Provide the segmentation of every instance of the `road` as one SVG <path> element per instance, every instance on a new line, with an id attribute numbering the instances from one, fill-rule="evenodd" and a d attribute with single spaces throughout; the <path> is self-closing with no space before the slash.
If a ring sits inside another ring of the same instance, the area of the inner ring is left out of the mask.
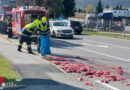
<path id="1" fill-rule="evenodd" d="M 102 78 L 97 78 L 95 77 L 91 79 L 88 80 L 91 81 L 94 86 L 87 86 L 82 82 L 77 81 L 76 78 L 79 74 L 70 73 L 68 74 L 60 72 L 62 71 L 57 70 L 57 67 L 51 66 L 51 64 L 45 61 L 41 61 L 40 56 L 35 56 L 26 54 L 26 50 L 24 50 L 24 53 L 20 53 L 16 51 L 15 50 L 15 54 L 12 53 L 14 49 L 17 49 L 18 40 L 16 39 L 10 39 L 10 42 L 11 40 L 13 44 L 14 45 L 7 48 L 5 45 L 12 45 L 12 44 L 2 39 L 0 39 L 1 43 L 0 53 L 2 53 L 9 58 L 10 57 L 11 61 L 20 74 L 21 75 L 25 78 L 33 78 L 37 80 L 36 81 L 32 86 L 26 87 L 28 88 L 24 90 L 28 90 L 30 88 L 35 88 L 34 90 L 37 88 L 37 90 L 41 90 L 42 87 L 46 90 L 52 90 L 53 87 L 54 89 L 55 90 L 60 90 L 59 88 L 65 88 L 61 90 L 69 90 L 67 89 L 73 90 L 87 90 L 129 90 L 130 86 L 125 86 L 124 83 L 129 82 L 130 82 L 130 54 L 129 56 L 130 50 L 130 41 L 128 40 L 118 39 L 107 37 L 98 36 L 86 35 L 76 35 L 75 34 L 74 39 L 67 39 L 51 38 L 51 47 L 52 55 L 59 56 L 67 57 L 76 60 L 75 57 L 77 56 L 94 61 L 94 62 L 104 64 L 110 66 L 116 67 L 121 66 L 125 72 L 122 76 L 126 78 L 126 80 L 122 81 L 113 82 L 106 84 L 104 84 L 100 83 L 101 79 Z M 43 80 L 44 86 L 42 86 L 40 81 L 40 85 L 41 86 L 37 86 L 36 83 L 39 83 L 39 81 L 37 81 L 39 78 L 42 79 L 47 79 L 48 81 Z M 49 80 L 53 80 L 54 81 L 64 83 L 60 86 L 58 85 L 60 84 L 52 85 Z M 83 59 L 78 59 L 78 61 L 83 63 L 87 65 L 88 61 Z M 35 51 L 36 53 L 36 49 L 34 45 L 32 45 L 34 53 Z M 5 49 L 8 50 L 8 53 L 5 52 Z M 22 68 L 26 68 L 25 70 Z M 2 34 L 1 37 L 3 37 Z M 25 66 L 22 65 L 26 64 L 25 65 Z"/>
<path id="2" fill-rule="evenodd" d="M 77 56 L 84 58 L 89 58 L 87 59 L 95 60 L 97 62 L 105 64 L 109 66 L 111 66 L 116 67 L 121 66 L 127 74 L 123 76 L 126 78 L 126 82 L 130 82 L 130 53 L 130 41 L 128 40 L 119 39 L 108 37 L 97 36 L 85 35 L 77 35 L 73 38 L 75 39 L 64 39 L 52 38 L 51 40 L 51 44 L 52 48 L 51 48 L 53 55 L 63 56 L 71 58 L 73 58 Z M 122 84 L 125 82 L 114 82 L 116 83 L 111 83 L 111 85 L 109 86 L 105 86 L 108 87 L 109 89 L 116 90 L 129 90 L 130 87 L 127 87 Z M 81 62 L 86 63 L 87 63 L 87 61 L 81 60 Z M 94 82 L 98 82 L 96 80 L 95 78 Z M 113 87 L 115 88 L 110 88 Z"/>

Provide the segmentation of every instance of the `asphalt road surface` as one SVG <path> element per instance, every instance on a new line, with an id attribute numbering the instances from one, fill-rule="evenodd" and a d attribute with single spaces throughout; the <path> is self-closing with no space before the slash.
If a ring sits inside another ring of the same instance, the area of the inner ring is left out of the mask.
<path id="1" fill-rule="evenodd" d="M 51 44 L 52 48 L 51 48 L 53 55 L 64 56 L 64 57 L 75 58 L 77 56 L 84 58 L 89 58 L 87 59 L 94 60 L 96 62 L 97 62 L 108 65 L 109 66 L 116 67 L 121 66 L 126 74 L 124 76 L 126 79 L 126 81 L 116 82 L 112 83 L 108 85 L 101 84 L 111 90 L 130 90 L 130 87 L 124 85 L 125 82 L 130 82 L 130 41 L 128 40 L 119 39 L 108 37 L 97 36 L 85 35 L 77 35 L 73 38 L 75 39 L 64 39 L 52 38 L 51 40 Z M 81 62 L 85 63 L 89 63 L 87 61 L 83 60 L 81 60 Z M 94 79 L 94 82 L 100 83 L 98 81 L 98 79 Z"/>
<path id="2" fill-rule="evenodd" d="M 58 69 L 54 70 L 56 67 L 49 65 L 42 65 L 46 63 L 44 62 L 46 61 L 42 62 L 36 61 L 37 59 L 38 61 L 40 56 L 34 56 L 26 54 L 26 52 L 24 53 L 18 53 L 20 52 L 15 51 L 17 55 L 13 57 L 15 57 L 18 55 L 19 55 L 16 59 L 17 62 L 20 63 L 17 59 L 20 60 L 20 54 L 23 54 L 24 56 L 25 57 L 21 57 L 21 63 L 23 59 L 23 58 L 27 57 L 28 61 L 28 64 L 33 62 L 35 63 L 39 63 L 37 67 L 35 68 L 35 66 L 26 66 L 30 69 L 31 68 L 35 70 L 32 70 L 32 72 L 36 74 L 35 75 L 39 72 L 38 76 L 42 74 L 44 72 L 46 75 L 46 72 L 48 72 L 52 71 L 52 67 L 54 71 L 50 74 L 50 72 L 46 77 L 42 76 L 42 78 L 48 78 L 48 76 L 54 80 L 62 82 L 66 82 L 69 86 L 72 83 L 78 87 L 78 88 L 76 89 L 81 88 L 84 90 L 130 90 L 130 86 L 125 86 L 124 83 L 130 82 L 130 41 L 128 40 L 118 39 L 107 37 L 98 36 L 84 35 L 76 35 L 75 34 L 74 39 L 67 39 L 51 38 L 51 47 L 52 55 L 57 56 L 61 56 L 71 58 L 75 60 L 76 61 L 81 62 L 85 64 L 88 64 L 88 61 L 85 59 L 88 59 L 99 64 L 104 64 L 111 67 L 116 67 L 120 66 L 122 67 L 124 71 L 124 75 L 121 76 L 126 78 L 127 79 L 123 81 L 111 82 L 107 84 L 103 84 L 99 82 L 103 79 L 95 77 L 91 79 L 88 80 L 91 81 L 94 86 L 87 86 L 83 83 L 79 81 L 75 81 L 77 76 L 79 76 L 79 74 L 71 73 L 63 75 L 60 71 L 61 75 L 58 75 L 58 73 L 53 73 Z M 15 46 L 11 47 L 13 48 L 8 49 L 8 53 L 6 53 L 7 55 L 13 51 L 9 49 L 16 49 L 17 49 L 17 45 Z M 30 77 L 31 72 L 30 74 L 26 74 L 25 70 L 20 69 L 21 72 L 29 77 Z M 3 49 L 3 48 L 7 48 L 6 46 L 2 44 L 1 49 L 0 49 L 2 53 L 5 53 Z M 18 44 L 18 40 L 16 39 L 9 39 L 17 44 Z M 34 45 L 31 45 L 35 53 L 36 51 L 36 49 Z M 83 58 L 84 59 L 75 59 L 76 56 Z M 6 43 L 8 42 L 4 42 L 4 40 L 0 39 L 1 41 L 1 43 Z M 63 90 L 68 90 L 68 87 L 66 88 L 63 87 L 64 85 L 61 87 L 65 89 Z M 24 66 L 20 65 L 22 66 L 18 68 L 22 68 Z M 70 90 L 76 90 L 74 89 L 70 88 Z M 47 90 L 50 90 L 54 87 L 49 87 L 52 88 Z M 46 68 L 42 66 L 48 66 Z M 11 60 L 15 60 L 14 58 Z M 26 63 L 26 59 L 24 62 Z M 97 65 L 96 63 L 95 67 Z M 45 69 L 48 68 L 50 69 Z M 45 72 L 44 71 L 42 70 L 45 70 Z"/>

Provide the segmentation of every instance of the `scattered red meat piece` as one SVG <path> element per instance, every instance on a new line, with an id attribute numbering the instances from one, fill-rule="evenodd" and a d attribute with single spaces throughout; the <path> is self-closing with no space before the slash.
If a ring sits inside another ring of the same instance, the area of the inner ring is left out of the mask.
<path id="1" fill-rule="evenodd" d="M 126 83 L 123 85 L 129 86 L 130 84 L 130 82 Z"/>
<path id="2" fill-rule="evenodd" d="M 116 76 L 112 74 L 113 75 L 106 75 L 111 78 L 116 78 Z"/>
<path id="3" fill-rule="evenodd" d="M 100 76 L 103 78 L 107 78 L 107 76 L 108 75 L 104 74 Z"/>
<path id="4" fill-rule="evenodd" d="M 102 83 L 107 83 L 109 82 L 105 79 L 100 82 Z"/>
<path id="5" fill-rule="evenodd" d="M 111 73 L 107 70 L 105 70 L 104 69 L 103 74 L 108 75 Z"/>
<path id="6" fill-rule="evenodd" d="M 116 68 L 118 69 L 116 70 L 121 70 L 123 68 L 120 66 Z"/>
<path id="7" fill-rule="evenodd" d="M 94 74 L 90 71 L 87 72 L 83 74 L 86 76 L 91 75 L 92 75 Z"/>
<path id="8" fill-rule="evenodd" d="M 97 70 L 96 73 L 97 74 L 101 74 L 104 73 L 100 70 Z"/>
<path id="9" fill-rule="evenodd" d="M 109 81 L 115 82 L 116 80 L 116 78 L 110 78 Z"/>
<path id="10" fill-rule="evenodd" d="M 68 69 L 66 70 L 65 71 L 65 72 L 70 73 L 72 71 Z"/>
<path id="11" fill-rule="evenodd" d="M 123 75 L 123 70 L 118 70 L 118 74 L 121 75 Z"/>
<path id="12" fill-rule="evenodd" d="M 77 80 L 79 81 L 83 81 L 85 80 L 81 77 L 78 77 Z"/>
<path id="13" fill-rule="evenodd" d="M 110 67 L 110 69 L 116 69 L 116 67 Z"/>
<path id="14" fill-rule="evenodd" d="M 61 63 L 57 61 L 51 61 L 53 64 L 60 65 Z"/>
<path id="15" fill-rule="evenodd" d="M 123 77 L 119 77 L 121 76 L 117 77 L 117 80 L 125 80 L 125 78 Z"/>
<path id="16" fill-rule="evenodd" d="M 92 83 L 88 81 L 86 81 L 85 84 L 91 86 L 92 86 Z"/>
<path id="17" fill-rule="evenodd" d="M 88 78 L 93 78 L 93 76 L 91 75 L 89 75 Z"/>

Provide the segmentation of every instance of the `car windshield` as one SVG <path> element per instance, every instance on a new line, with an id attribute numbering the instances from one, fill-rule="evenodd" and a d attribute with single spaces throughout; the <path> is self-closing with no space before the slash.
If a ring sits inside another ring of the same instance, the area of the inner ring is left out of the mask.
<path id="1" fill-rule="evenodd" d="M 69 22 L 67 21 L 64 21 L 68 26 Z"/>
<path id="2" fill-rule="evenodd" d="M 53 25 L 56 26 L 66 26 L 68 25 L 64 22 L 53 22 Z"/>

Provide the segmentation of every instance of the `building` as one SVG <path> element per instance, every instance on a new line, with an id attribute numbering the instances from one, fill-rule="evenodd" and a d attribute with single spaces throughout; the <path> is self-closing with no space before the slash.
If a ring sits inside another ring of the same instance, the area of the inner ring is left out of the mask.
<path id="1" fill-rule="evenodd" d="M 113 9 L 113 15 L 116 17 L 128 17 L 128 9 Z"/>
<path id="2" fill-rule="evenodd" d="M 4 11 L 4 8 L 12 8 L 16 7 L 16 0 L 0 0 L 0 11 Z"/>
<path id="3" fill-rule="evenodd" d="M 123 8 L 119 9 L 111 8 L 105 8 L 103 11 L 103 13 L 107 13 L 107 12 L 111 13 L 109 12 L 113 13 L 113 16 L 116 17 L 129 17 L 130 16 L 129 9 L 125 9 Z"/>
<path id="4" fill-rule="evenodd" d="M 17 5 L 20 6 L 42 6 L 42 0 L 17 0 Z"/>

